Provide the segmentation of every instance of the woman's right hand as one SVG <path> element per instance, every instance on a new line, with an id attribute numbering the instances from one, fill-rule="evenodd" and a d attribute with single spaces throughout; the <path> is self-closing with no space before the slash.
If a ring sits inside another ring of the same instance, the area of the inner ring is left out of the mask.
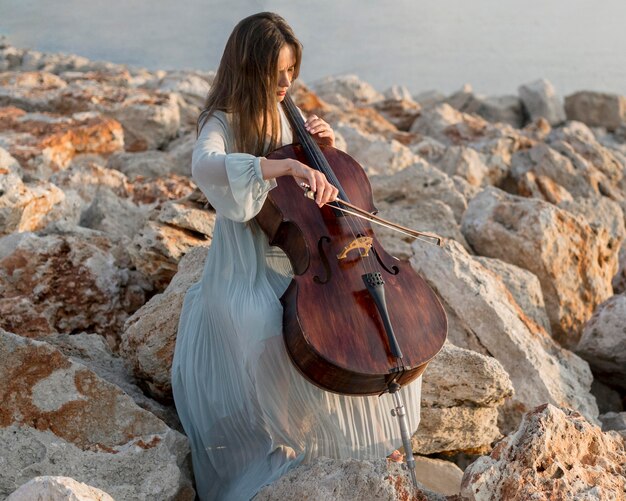
<path id="1" fill-rule="evenodd" d="M 338 189 L 328 181 L 325 175 L 321 172 L 311 168 L 295 159 L 290 159 L 291 163 L 290 168 L 290 173 L 294 178 L 298 184 L 302 183 L 306 183 L 315 194 L 315 201 L 320 208 L 327 203 L 334 201 L 337 197 L 338 193 Z"/>

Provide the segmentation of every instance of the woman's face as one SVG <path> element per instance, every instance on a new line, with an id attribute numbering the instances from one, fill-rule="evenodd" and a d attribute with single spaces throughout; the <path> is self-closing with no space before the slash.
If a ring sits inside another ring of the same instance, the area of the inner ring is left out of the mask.
<path id="1" fill-rule="evenodd" d="M 281 102 L 284 98 L 292 80 L 295 69 L 296 60 L 294 51 L 291 45 L 285 44 L 280 51 L 278 61 L 278 78 L 277 101 Z"/>

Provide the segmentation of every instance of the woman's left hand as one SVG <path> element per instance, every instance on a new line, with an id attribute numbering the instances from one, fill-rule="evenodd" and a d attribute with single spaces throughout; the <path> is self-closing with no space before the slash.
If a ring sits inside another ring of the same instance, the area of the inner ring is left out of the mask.
<path id="1" fill-rule="evenodd" d="M 335 138 L 334 133 L 332 129 L 329 124 L 320 118 L 315 115 L 311 115 L 305 122 L 305 127 L 310 134 L 316 135 L 320 138 L 324 139 L 323 143 L 328 145 L 334 148 L 335 142 Z"/>

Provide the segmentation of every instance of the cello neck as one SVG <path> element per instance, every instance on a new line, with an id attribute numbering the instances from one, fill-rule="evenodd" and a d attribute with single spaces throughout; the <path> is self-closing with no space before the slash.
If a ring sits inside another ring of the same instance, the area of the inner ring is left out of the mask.
<path id="1" fill-rule="evenodd" d="M 282 102 L 283 108 L 295 134 L 303 148 L 310 167 L 320 171 L 326 176 L 330 183 L 334 185 L 339 191 L 339 198 L 349 201 L 345 192 L 318 144 L 305 128 L 305 123 L 299 110 L 288 92 Z"/>

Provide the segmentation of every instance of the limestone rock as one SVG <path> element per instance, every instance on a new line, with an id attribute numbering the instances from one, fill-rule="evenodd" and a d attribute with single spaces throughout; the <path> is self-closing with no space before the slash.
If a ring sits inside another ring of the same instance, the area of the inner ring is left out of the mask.
<path id="1" fill-rule="evenodd" d="M 463 471 L 455 464 L 449 461 L 418 456 L 414 456 L 416 464 L 415 471 L 418 482 L 422 484 L 428 489 L 434 492 L 451 496 L 458 495 L 460 491 L 460 487 L 463 475 Z"/>
<path id="2" fill-rule="evenodd" d="M 614 130 L 624 123 L 626 116 L 626 97 L 620 95 L 588 91 L 581 91 L 565 97 L 565 110 L 568 120 L 576 120 L 584 123 L 590 126 L 601 126 L 610 130 Z"/>
<path id="3" fill-rule="evenodd" d="M 513 392 L 513 387 L 508 375 L 498 361 L 475 352 L 446 343 L 442 349 L 429 364 L 423 376 L 421 420 L 419 428 L 412 438 L 413 450 L 420 454 L 428 454 L 489 448 L 491 443 L 502 436 L 497 425 L 498 409 Z"/>
<path id="4" fill-rule="evenodd" d="M 500 259 L 528 270 L 537 276 L 542 286 L 547 311 L 555 338 L 566 346 L 576 346 L 584 324 L 590 317 L 595 307 L 612 294 L 611 280 L 617 270 L 617 250 L 609 245 L 612 238 L 607 228 L 590 226 L 585 219 L 571 214 L 543 201 L 512 196 L 494 188 L 489 187 L 471 201 L 464 215 L 461 228 L 467 240 L 479 254 Z"/>
<path id="5" fill-rule="evenodd" d="M 65 197 L 64 193 L 53 184 L 45 181 L 36 181 L 28 183 L 23 182 L 21 176 L 21 169 L 18 163 L 5 150 L 0 148 L 0 212 L 0 237 L 13 232 L 33 231 L 42 228 L 47 222 L 47 217 L 54 207 L 64 201 Z"/>
<path id="6" fill-rule="evenodd" d="M 550 125 L 557 125 L 565 121 L 565 112 L 562 101 L 559 99 L 553 86 L 550 82 L 544 79 L 541 79 L 530 83 L 522 85 L 518 88 L 519 95 L 522 102 L 529 115 L 531 120 L 535 120 L 541 117 L 546 119 Z"/>
<path id="7" fill-rule="evenodd" d="M 620 294 L 611 297 L 606 301 L 598 306 L 593 315 L 584 327 L 582 335 L 576 350 L 579 355 L 590 363 L 592 369 L 597 378 L 606 383 L 624 390 L 626 389 L 626 294 Z"/>
<path id="8" fill-rule="evenodd" d="M 127 248 L 133 263 L 145 276 L 149 277 L 156 289 L 162 291 L 170 281 L 176 272 L 180 258 L 193 247 L 210 245 L 215 219 L 215 212 L 206 210 L 201 200 L 193 194 L 175 202 L 166 202 L 153 210 L 145 224 L 137 233 L 130 243 Z"/>
<path id="9" fill-rule="evenodd" d="M 0 108 L 0 134 L 3 138 L 3 145 L 9 152 L 31 176 L 46 180 L 52 173 L 66 168 L 76 155 L 82 153 L 97 153 L 108 154 L 121 149 L 124 143 L 122 129 L 120 123 L 95 112 L 87 113 L 79 113 L 69 116 L 47 113 L 27 113 L 18 107 Z"/>
<path id="10" fill-rule="evenodd" d="M 472 91 L 471 86 L 466 86 L 448 98 L 446 102 L 461 112 L 480 116 L 489 121 L 495 123 L 500 122 L 509 124 L 516 128 L 521 128 L 525 121 L 525 116 L 521 101 L 517 96 L 485 96 L 476 94 Z"/>
<path id="11" fill-rule="evenodd" d="M 394 140 L 389 141 L 381 136 L 362 132 L 350 125 L 344 124 L 340 124 L 335 128 L 343 137 L 347 144 L 347 153 L 357 160 L 368 174 L 390 174 L 401 170 L 418 160 L 415 154 L 412 153 L 409 148 Z"/>
<path id="12" fill-rule="evenodd" d="M 167 153 L 155 150 L 136 152 L 136 153 L 125 152 L 115 153 L 109 157 L 106 167 L 110 169 L 115 169 L 121 172 L 133 181 L 138 175 L 147 178 L 154 178 L 163 176 L 171 172 L 175 160 Z"/>
<path id="13" fill-rule="evenodd" d="M 182 427 L 174 407 L 165 406 L 146 396 L 139 387 L 130 367 L 125 359 L 113 354 L 103 337 L 97 334 L 88 334 L 83 332 L 78 334 L 54 334 L 45 336 L 42 340 L 54 346 L 69 359 L 85 366 L 101 378 L 118 387 L 133 399 L 138 406 L 150 412 L 166 423 L 169 427 L 182 432 Z"/>
<path id="14" fill-rule="evenodd" d="M 8 497 L 6 501 L 31 501 L 35 500 L 42 501 L 115 501 L 112 497 L 105 492 L 96 488 L 75 480 L 69 477 L 51 476 L 40 476 L 34 478 L 21 486 Z"/>
<path id="15" fill-rule="evenodd" d="M 335 77 L 327 77 L 312 84 L 312 89 L 318 94 L 320 98 L 332 104 L 342 105 L 346 101 L 355 104 L 369 104 L 383 99 L 383 95 L 378 92 L 369 84 L 361 80 L 355 75 L 344 75 Z"/>
<path id="16" fill-rule="evenodd" d="M 551 334 L 551 329 L 545 306 L 541 285 L 536 275 L 525 269 L 498 259 L 481 256 L 477 256 L 474 258 L 486 268 L 496 274 L 503 282 L 523 312 L 548 333 Z"/>
<path id="17" fill-rule="evenodd" d="M 486 184 L 489 170 L 478 153 L 471 148 L 460 146 L 452 146 L 447 148 L 441 159 L 437 164 L 438 167 L 450 176 L 458 175 L 463 178 L 470 184 L 476 186 L 480 186 Z"/>
<path id="18" fill-rule="evenodd" d="M 575 197 L 585 197 L 598 196 L 600 192 L 598 185 L 598 173 L 586 163 L 574 163 L 568 158 L 545 144 L 538 144 L 532 148 L 518 151 L 513 154 L 511 161 L 511 174 L 514 179 L 520 180 L 528 173 L 532 173 L 536 177 L 545 176 L 564 188 Z"/>
<path id="19" fill-rule="evenodd" d="M 151 394 L 163 400 L 171 399 L 171 366 L 174 350 L 180 313 L 185 293 L 190 285 L 200 279 L 207 251 L 206 247 L 196 247 L 182 258 L 178 266 L 178 271 L 164 292 L 153 297 L 126 322 L 120 354 L 129 361 L 137 378 L 144 382 Z"/>
<path id="20" fill-rule="evenodd" d="M 119 197 L 128 198 L 133 195 L 133 185 L 129 182 L 127 177 L 119 171 L 107 168 L 95 161 L 88 160 L 86 161 L 73 161 L 68 168 L 55 174 L 50 177 L 50 181 L 60 188 L 65 192 L 69 190 L 75 191 L 85 202 L 91 203 L 102 188 L 108 188 Z"/>
<path id="21" fill-rule="evenodd" d="M 384 100 L 374 103 L 374 107 L 379 113 L 393 124 L 400 130 L 408 132 L 412 124 L 421 111 L 421 107 L 416 103 L 410 99 L 392 99 L 388 98 Z"/>
<path id="22" fill-rule="evenodd" d="M 626 456 L 623 439 L 615 434 L 602 433 L 598 427 L 590 424 L 578 413 L 567 409 L 561 409 L 547 403 L 526 414 L 517 432 L 509 436 L 498 444 L 489 456 L 481 457 L 465 470 L 460 494 L 466 499 L 476 501 L 499 499 L 514 500 L 540 499 L 613 500 L 624 499 L 626 491 Z"/>
<path id="23" fill-rule="evenodd" d="M 602 424 L 602 431 L 616 431 L 626 439 L 626 412 L 611 412 L 598 416 Z"/>
<path id="24" fill-rule="evenodd" d="M 451 208 L 457 221 L 460 222 L 462 216 L 467 207 L 467 203 L 462 194 L 458 192 L 452 179 L 440 170 L 423 161 L 419 161 L 400 171 L 390 176 L 375 176 L 370 179 L 375 200 L 393 203 L 401 201 L 405 204 L 411 204 L 426 200 L 440 200 Z"/>
<path id="25" fill-rule="evenodd" d="M 508 425 L 515 423 L 519 413 L 546 402 L 569 406 L 578 410 L 592 420 L 596 419 L 598 412 L 594 399 L 589 393 L 592 377 L 587 363 L 573 354 L 559 347 L 544 330 L 524 314 L 504 285 L 494 274 L 488 271 L 453 241 L 448 241 L 443 248 L 416 241 L 411 262 L 413 266 L 437 292 L 448 315 L 450 341 L 460 347 L 471 349 L 495 358 L 508 374 L 513 384 L 515 395 L 506 405 L 511 412 Z"/>
<path id="26" fill-rule="evenodd" d="M 0 289 L 4 292 L 0 301 L 0 327 L 27 337 L 39 336 L 57 332 L 73 333 L 87 330 L 105 335 L 112 346 L 117 343 L 117 336 L 126 318 L 138 308 L 145 300 L 141 281 L 117 255 L 117 250 L 108 238 L 96 232 L 86 230 L 82 233 L 37 236 L 31 233 L 14 234 L 0 239 Z"/>
<path id="27" fill-rule="evenodd" d="M 144 500 L 153 499 L 194 499 L 186 461 L 190 449 L 185 437 L 148 412 L 136 406 L 132 399 L 115 386 L 103 380 L 82 365 L 68 359 L 50 345 L 0 331 L 0 378 L 4 383 L 0 390 L 3 406 L 0 415 L 0 437 L 4 453 L 0 458 L 0 467 L 3 473 L 0 483 L 0 496 L 6 496 L 32 477 L 49 474 L 70 475 L 77 480 L 104 490 L 115 498 Z"/>
<path id="28" fill-rule="evenodd" d="M 339 499 L 347 501 L 367 500 L 396 501 L 400 499 L 413 499 L 417 501 L 445 501 L 445 497 L 430 491 L 424 485 L 415 490 L 410 478 L 398 463 L 390 462 L 383 459 L 374 461 L 361 461 L 353 459 L 339 460 L 324 458 L 317 458 L 310 463 L 296 468 L 269 486 L 261 490 L 255 497 L 255 501 L 268 501 L 306 499 L 321 501 L 334 501 Z"/>
<path id="29" fill-rule="evenodd" d="M 106 234 L 109 238 L 116 240 L 121 239 L 131 239 L 139 230 L 143 225 L 147 217 L 147 211 L 137 205 L 131 200 L 119 197 L 110 189 L 103 187 L 96 194 L 92 202 L 82 213 L 79 222 L 81 226 L 101 231 Z"/>
<path id="30" fill-rule="evenodd" d="M 414 230 L 432 233 L 444 238 L 452 238 L 469 250 L 469 246 L 461 232 L 458 224 L 450 207 L 440 200 L 424 200 L 426 201 L 409 202 L 399 201 L 391 204 L 383 201 L 376 204 L 380 217 Z M 395 257 L 401 259 L 407 259 L 411 257 L 414 238 L 380 225 L 373 224 L 374 231 L 386 251 Z"/>
<path id="31" fill-rule="evenodd" d="M 152 205 L 162 203 L 169 201 L 173 201 L 192 196 L 198 191 L 197 187 L 189 177 L 175 174 L 170 174 L 153 179 L 140 177 L 136 178 L 132 184 L 132 198 L 135 203 Z M 204 199 L 204 204 L 206 204 L 206 199 Z"/>

